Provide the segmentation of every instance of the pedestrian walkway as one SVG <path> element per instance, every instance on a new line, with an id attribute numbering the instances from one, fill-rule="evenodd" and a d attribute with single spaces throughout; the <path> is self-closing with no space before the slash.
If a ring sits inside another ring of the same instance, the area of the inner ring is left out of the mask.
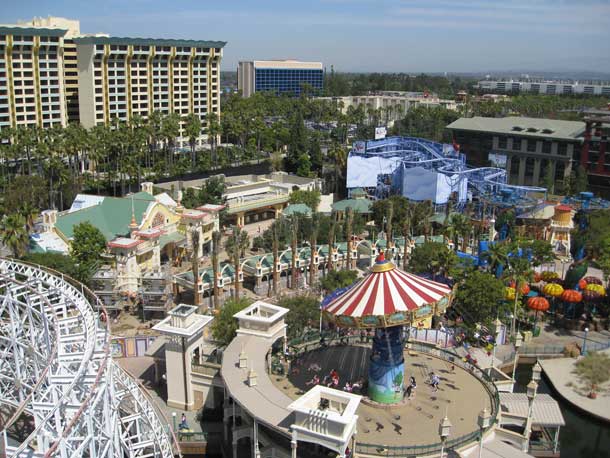
<path id="1" fill-rule="evenodd" d="M 610 422 L 610 393 L 602 389 L 598 391 L 598 395 L 596 399 L 589 398 L 586 391 L 580 392 L 577 389 L 578 382 L 577 377 L 573 372 L 578 359 L 572 358 L 557 358 L 559 359 L 540 360 L 539 362 L 547 379 L 560 396 L 578 408 L 585 411 L 591 415 L 605 421 Z M 610 355 L 610 349 L 603 352 Z"/>

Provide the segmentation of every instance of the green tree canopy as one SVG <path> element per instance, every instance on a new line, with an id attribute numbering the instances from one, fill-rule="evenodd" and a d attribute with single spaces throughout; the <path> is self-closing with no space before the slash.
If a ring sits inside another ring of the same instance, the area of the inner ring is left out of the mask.
<path id="1" fill-rule="evenodd" d="M 308 294 L 303 296 L 287 297 L 280 300 L 278 305 L 285 308 L 290 309 L 285 319 L 287 326 L 287 333 L 289 338 L 294 338 L 303 335 L 307 327 L 314 327 L 319 320 L 320 310 L 320 305 L 319 300 L 314 296 Z"/>
<path id="2" fill-rule="evenodd" d="M 26 220 L 20 213 L 13 213 L 15 214 L 5 215 L 0 221 L 0 239 L 5 246 L 12 252 L 13 256 L 17 258 L 23 255 L 27 251 L 29 238 L 26 228 Z"/>
<path id="3" fill-rule="evenodd" d="M 316 190 L 302 190 L 298 189 L 291 192 L 289 200 L 290 204 L 298 204 L 300 203 L 305 204 L 310 207 L 313 212 L 316 212 L 321 200 L 321 195 L 320 191 Z"/>
<path id="4" fill-rule="evenodd" d="M 358 272 L 354 270 L 333 270 L 328 273 L 320 282 L 321 287 L 328 292 L 331 292 L 339 288 L 347 287 L 352 284 L 357 280 L 358 276 Z"/>
<path id="5" fill-rule="evenodd" d="M 465 324 L 473 326 L 477 323 L 489 325 L 497 316 L 501 319 L 511 312 L 511 305 L 503 301 L 504 297 L 504 286 L 503 282 L 490 273 L 474 270 L 469 272 L 458 285 L 454 301 L 454 306 L 463 316 Z"/>
<path id="6" fill-rule="evenodd" d="M 408 267 L 409 270 L 415 273 L 429 273 L 433 275 L 438 275 L 447 276 L 450 272 L 457 264 L 458 259 L 456 254 L 443 243 L 439 242 L 426 242 L 415 247 L 412 252 Z"/>
<path id="7" fill-rule="evenodd" d="M 93 268 L 100 258 L 100 255 L 106 250 L 106 240 L 103 234 L 99 229 L 88 222 L 83 222 L 73 227 L 73 237 L 71 244 L 70 255 L 80 266 Z"/>
<path id="8" fill-rule="evenodd" d="M 236 319 L 232 316 L 234 315 L 248 306 L 252 303 L 252 300 L 248 298 L 240 298 L 238 299 L 230 299 L 225 302 L 220 311 L 215 317 L 212 323 L 211 330 L 214 340 L 218 342 L 220 346 L 227 346 L 235 336 L 238 324 Z"/>
<path id="9" fill-rule="evenodd" d="M 65 274 L 83 283 L 88 283 L 90 278 L 89 272 L 81 266 L 76 264 L 73 258 L 67 255 L 61 253 L 49 252 L 44 253 L 32 253 L 25 255 L 22 259 L 27 262 L 43 266 Z"/>

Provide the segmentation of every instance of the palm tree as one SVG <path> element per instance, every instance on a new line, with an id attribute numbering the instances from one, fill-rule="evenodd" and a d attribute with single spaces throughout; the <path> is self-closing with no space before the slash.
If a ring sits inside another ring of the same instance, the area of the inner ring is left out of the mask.
<path id="1" fill-rule="evenodd" d="M 212 234 L 212 257 L 213 281 L 214 307 L 217 311 L 220 307 L 220 301 L 219 296 L 220 292 L 218 287 L 218 283 L 217 279 L 220 272 L 219 261 L 219 250 L 221 237 L 221 233 L 218 231 L 214 231 Z"/>
<path id="2" fill-rule="evenodd" d="M 331 215 L 331 222 L 328 241 L 328 270 L 330 271 L 334 270 L 333 254 L 333 250 L 335 246 L 336 230 L 336 214 L 334 211 Z"/>
<path id="3" fill-rule="evenodd" d="M 0 239 L 5 246 L 12 251 L 14 257 L 17 258 L 23 255 L 27 249 L 29 240 L 26 228 L 26 219 L 21 215 L 17 213 L 15 214 L 5 215 L 0 222 Z"/>
<path id="4" fill-rule="evenodd" d="M 414 209 L 412 204 L 410 202 L 406 209 L 405 216 L 402 222 L 401 226 L 404 239 L 403 254 L 403 269 L 406 270 L 408 262 L 408 249 L 410 237 L 410 233 L 412 224 L 413 213 Z"/>
<path id="5" fill-rule="evenodd" d="M 183 118 L 184 124 L 184 129 L 185 133 L 189 140 L 189 144 L 191 149 L 191 170 L 194 170 L 196 165 L 196 153 L 195 149 L 197 140 L 201 133 L 202 126 L 200 118 L 195 113 L 191 113 Z"/>
<path id="6" fill-rule="evenodd" d="M 527 258 L 521 257 L 517 255 L 518 247 L 514 252 L 515 255 L 507 258 L 508 262 L 508 271 L 506 277 L 511 279 L 515 284 L 515 299 L 511 327 L 511 336 L 515 336 L 515 328 L 517 309 L 521 286 L 531 281 L 533 273 L 530 263 Z"/>
<path id="7" fill-rule="evenodd" d="M 310 288 L 312 288 L 316 280 L 318 270 L 318 266 L 314 264 L 314 255 L 317 250 L 318 221 L 318 217 L 316 213 L 313 213 L 311 217 L 310 236 L 310 278 L 309 282 Z"/>
<path id="8" fill-rule="evenodd" d="M 200 236 L 200 232 L 199 228 L 193 228 L 191 231 L 192 253 L 192 268 L 193 274 L 194 296 L 194 305 L 199 307 L 201 298 L 199 291 L 199 252 Z"/>
<path id="9" fill-rule="evenodd" d="M 239 280 L 239 276 L 241 268 L 240 258 L 245 254 L 245 250 L 250 246 L 249 234 L 245 231 L 235 224 L 232 229 L 232 234 L 225 242 L 225 250 L 234 266 L 235 286 L 235 294 L 236 298 L 239 298 L 241 294 L 241 284 Z"/>
<path id="10" fill-rule="evenodd" d="M 279 275 L 278 267 L 279 261 L 279 247 L 278 224 L 277 219 L 272 225 L 272 234 L 273 238 L 272 242 L 273 260 L 273 267 L 272 271 L 273 273 L 272 277 L 273 285 L 273 291 L 274 295 L 277 295 L 279 291 L 278 287 Z"/>
<path id="11" fill-rule="evenodd" d="M 391 261 L 392 257 L 392 253 L 390 249 L 390 245 L 393 241 L 392 234 L 392 222 L 394 209 L 393 208 L 393 204 L 391 200 L 388 200 L 386 210 L 387 211 L 386 216 L 386 258 Z"/>
<path id="12" fill-rule="evenodd" d="M 419 232 L 423 232 L 426 243 L 431 231 L 431 225 L 430 218 L 434 215 L 434 211 L 431 200 L 427 200 L 418 203 L 415 205 L 413 213 L 413 221 L 415 221 L 417 225 L 416 228 Z"/>
<path id="13" fill-rule="evenodd" d="M 39 210 L 35 207 L 29 202 L 24 202 L 20 209 L 19 208 L 18 213 L 24 218 L 26 230 L 28 234 L 32 232 L 34 225 L 35 221 L 39 214 Z"/>
<path id="14" fill-rule="evenodd" d="M 488 261 L 488 267 L 489 271 L 494 272 L 497 277 L 499 277 L 501 273 L 500 266 L 504 266 L 506 263 L 508 258 L 509 248 L 507 243 L 495 242 L 497 243 L 490 243 L 486 252 L 481 255 Z"/>
<path id="15" fill-rule="evenodd" d="M 207 125 L 208 141 L 210 142 L 212 155 L 212 165 L 216 167 L 216 160 L 217 162 L 216 153 L 216 146 L 218 138 L 222 132 L 221 125 L 217 114 L 213 113 L 209 113 L 206 118 Z"/>
<path id="16" fill-rule="evenodd" d="M 462 252 L 465 252 L 467 247 L 470 234 L 472 230 L 472 225 L 469 218 L 462 214 L 452 214 L 449 221 L 449 225 L 447 228 L 448 232 L 452 234 L 452 238 L 454 241 L 455 251 L 458 251 L 458 238 L 462 236 L 462 247 L 461 245 Z"/>
<path id="17" fill-rule="evenodd" d="M 351 271 L 352 267 L 352 261 L 351 257 L 352 253 L 352 242 L 353 244 L 352 237 L 353 237 L 352 230 L 354 213 L 352 208 L 348 206 L 346 213 L 346 235 L 347 239 L 346 268 Z"/>
<path id="18" fill-rule="evenodd" d="M 299 218 L 296 213 L 291 219 L 291 283 L 291 288 L 296 290 L 297 286 L 297 258 L 298 254 L 297 243 L 299 227 Z"/>

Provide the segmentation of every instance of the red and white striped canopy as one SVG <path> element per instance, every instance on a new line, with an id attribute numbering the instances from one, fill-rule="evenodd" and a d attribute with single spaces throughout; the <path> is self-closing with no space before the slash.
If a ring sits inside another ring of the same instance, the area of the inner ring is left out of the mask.
<path id="1" fill-rule="evenodd" d="M 450 295 L 452 289 L 444 284 L 426 279 L 403 271 L 395 267 L 393 263 L 385 260 L 380 256 L 368 275 L 342 295 L 336 298 L 325 307 L 325 312 L 336 317 L 350 317 L 357 320 L 369 316 L 390 316 L 397 313 L 414 311 L 424 306 L 433 304 Z"/>

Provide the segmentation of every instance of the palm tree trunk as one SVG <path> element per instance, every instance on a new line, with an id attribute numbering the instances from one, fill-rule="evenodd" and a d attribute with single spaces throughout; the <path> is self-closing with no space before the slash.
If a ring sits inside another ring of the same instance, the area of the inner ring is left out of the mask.
<path id="1" fill-rule="evenodd" d="M 273 292 L 276 296 L 279 292 L 278 284 L 279 278 L 278 264 L 279 262 L 278 250 L 279 250 L 278 244 L 279 245 L 277 229 L 277 222 L 273 222 L 273 243 L 272 247 L 273 251 L 273 271 L 272 269 L 273 275 Z"/>
<path id="2" fill-rule="evenodd" d="M 218 278 L 220 270 L 219 267 L 219 253 L 220 241 L 221 235 L 219 231 L 214 231 L 212 235 L 212 254 L 213 280 L 213 297 L 214 307 L 217 311 L 220 307 L 220 300 L 219 295 L 220 293 L 218 285 Z"/>

